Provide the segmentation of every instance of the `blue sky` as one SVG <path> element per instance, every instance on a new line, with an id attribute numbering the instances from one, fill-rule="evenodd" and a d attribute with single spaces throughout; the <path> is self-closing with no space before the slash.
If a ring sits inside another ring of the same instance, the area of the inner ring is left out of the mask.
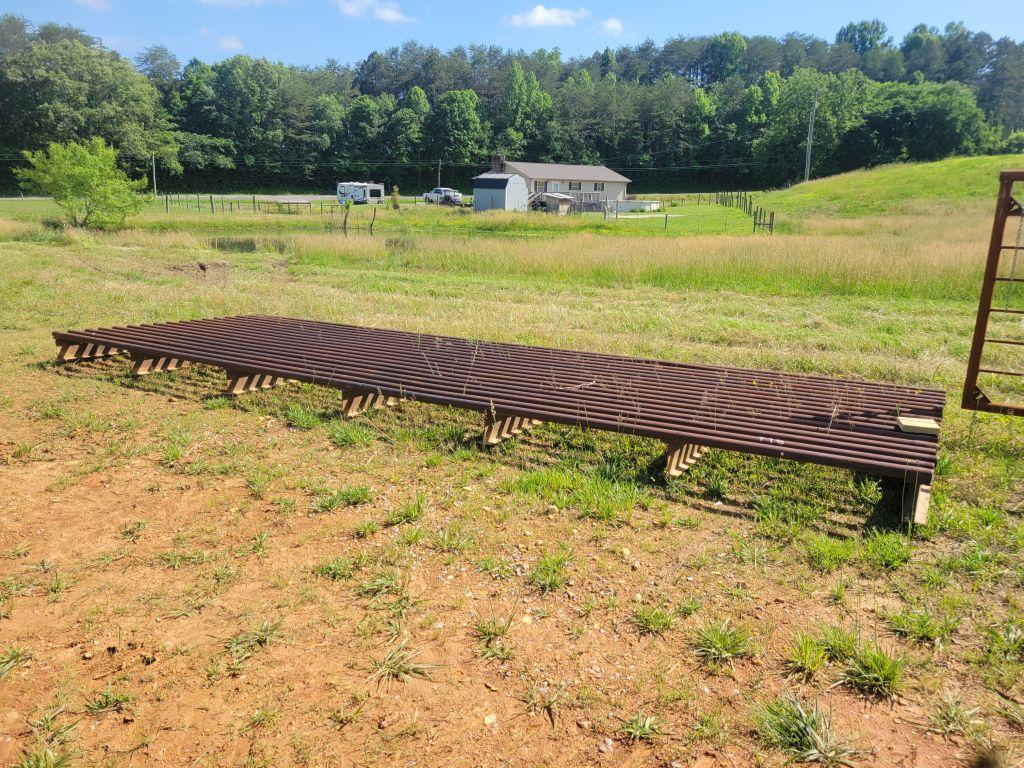
<path id="1" fill-rule="evenodd" d="M 766 2 L 687 0 L 667 2 L 626 3 L 621 0 L 552 0 L 541 5 L 524 0 L 492 2 L 485 0 L 38 0 L 5 0 L 0 10 L 20 13 L 34 22 L 52 20 L 79 26 L 129 57 L 150 44 L 165 44 L 184 61 L 194 56 L 210 62 L 241 52 L 297 64 L 318 64 L 331 57 L 354 63 L 371 51 L 414 39 L 446 49 L 460 44 L 479 43 L 526 49 L 559 47 L 565 55 L 583 54 L 605 47 L 638 42 L 648 37 L 660 42 L 669 37 L 734 30 L 742 33 L 778 35 L 794 30 L 832 39 L 837 29 L 847 21 L 876 17 L 883 20 L 897 39 L 919 22 L 941 27 L 953 19 L 998 37 L 1024 38 L 1024 15 L 999 4 L 950 0 L 863 0 L 853 6 L 808 0 Z"/>

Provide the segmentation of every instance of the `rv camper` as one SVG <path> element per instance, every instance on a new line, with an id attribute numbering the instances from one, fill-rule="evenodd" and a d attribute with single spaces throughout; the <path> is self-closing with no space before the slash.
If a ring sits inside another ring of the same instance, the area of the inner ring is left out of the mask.
<path id="1" fill-rule="evenodd" d="M 337 198 L 340 203 L 350 202 L 354 204 L 376 204 L 384 201 L 384 188 L 382 184 L 362 182 L 339 182 L 337 186 Z"/>

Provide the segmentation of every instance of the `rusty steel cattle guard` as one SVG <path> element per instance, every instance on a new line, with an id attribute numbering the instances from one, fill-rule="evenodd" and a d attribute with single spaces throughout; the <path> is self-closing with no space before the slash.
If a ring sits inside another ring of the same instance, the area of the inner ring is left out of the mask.
<path id="1" fill-rule="evenodd" d="M 979 383 L 979 375 L 985 374 L 991 377 L 1023 377 L 1024 370 L 984 363 L 986 344 L 1005 350 L 1024 346 L 1024 335 L 1020 331 L 1024 312 L 1024 281 L 1024 207 L 1013 195 L 1014 182 L 1024 183 L 1024 171 L 1007 171 L 1000 174 L 1000 185 L 989 248 L 963 393 L 962 408 L 1020 416 L 1024 416 L 1024 403 L 993 402 L 982 390 Z M 1018 328 L 1008 333 L 1004 327 L 1000 326 L 995 337 L 988 337 L 993 315 L 997 321 L 1006 318 L 1017 322 Z M 1012 216 L 1021 219 L 1016 226 L 1017 237 L 1014 244 L 1004 243 L 1007 222 Z M 996 297 L 997 288 L 1005 288 L 1003 295 Z M 1022 259 L 1020 271 L 1016 270 L 1018 259 Z M 999 306 L 992 306 L 997 297 Z"/>
<path id="2" fill-rule="evenodd" d="M 835 466 L 904 481 L 904 514 L 921 522 L 925 518 L 938 445 L 937 429 L 946 397 L 941 391 L 825 377 L 699 365 L 499 343 L 266 316 L 246 316 L 53 333 L 63 362 L 120 352 L 130 354 L 138 374 L 191 362 L 221 367 L 227 372 L 229 393 L 247 392 L 293 379 L 341 389 L 343 415 L 350 416 L 406 398 L 484 412 L 484 443 L 492 444 L 544 421 L 655 438 L 667 444 L 666 474 L 677 476 L 697 461 L 707 447 Z"/>

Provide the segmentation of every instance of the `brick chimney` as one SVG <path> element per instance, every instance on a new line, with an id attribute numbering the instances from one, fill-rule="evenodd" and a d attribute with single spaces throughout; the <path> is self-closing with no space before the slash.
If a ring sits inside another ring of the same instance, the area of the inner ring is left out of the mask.
<path id="1" fill-rule="evenodd" d="M 505 173 L 504 169 L 506 158 L 503 154 L 493 154 L 491 162 L 491 173 Z"/>

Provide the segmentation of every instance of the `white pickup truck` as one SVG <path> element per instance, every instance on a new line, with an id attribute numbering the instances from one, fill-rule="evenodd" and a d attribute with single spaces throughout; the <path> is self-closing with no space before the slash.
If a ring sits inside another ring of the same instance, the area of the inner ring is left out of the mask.
<path id="1" fill-rule="evenodd" d="M 449 205 L 462 205 L 462 195 L 460 191 L 451 188 L 437 187 L 430 191 L 423 194 L 424 200 L 427 204 Z"/>

